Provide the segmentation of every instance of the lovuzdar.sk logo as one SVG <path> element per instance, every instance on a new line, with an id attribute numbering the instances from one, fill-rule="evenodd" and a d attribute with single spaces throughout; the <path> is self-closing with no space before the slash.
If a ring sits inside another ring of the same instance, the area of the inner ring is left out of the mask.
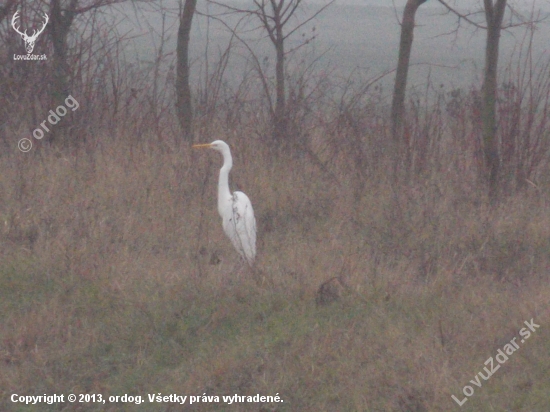
<path id="1" fill-rule="evenodd" d="M 14 60 L 46 60 L 47 58 L 45 54 L 40 55 L 32 54 L 34 49 L 35 43 L 38 37 L 44 30 L 49 20 L 48 14 L 44 13 L 44 22 L 42 28 L 38 30 L 33 30 L 33 34 L 29 36 L 26 29 L 23 33 L 20 31 L 17 20 L 20 16 L 18 15 L 20 11 L 16 11 L 12 19 L 11 23 L 14 30 L 20 35 L 24 42 L 27 53 L 26 55 L 18 55 L 14 54 Z"/>

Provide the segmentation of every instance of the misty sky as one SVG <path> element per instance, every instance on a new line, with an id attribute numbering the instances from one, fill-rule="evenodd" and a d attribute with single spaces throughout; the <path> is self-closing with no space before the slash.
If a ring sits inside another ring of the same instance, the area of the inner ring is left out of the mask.
<path id="1" fill-rule="evenodd" d="M 313 43 L 299 50 L 306 57 L 294 56 L 295 67 L 303 58 L 312 59 L 322 55 L 317 64 L 317 69 L 328 71 L 343 78 L 359 70 L 371 78 L 394 69 L 397 62 L 400 28 L 398 19 L 407 0 L 395 0 L 396 12 L 390 0 L 337 0 L 332 6 L 287 41 L 287 50 L 299 46 L 302 39 L 310 37 L 314 26 L 316 37 Z M 423 85 L 428 79 L 435 84 L 443 84 L 449 87 L 466 87 L 479 82 L 484 62 L 485 32 L 464 24 L 457 34 L 444 35 L 455 29 L 457 18 L 449 14 L 443 15 L 444 7 L 435 0 L 430 0 L 417 11 L 415 35 L 411 60 L 410 85 Z M 229 37 L 227 29 L 214 21 L 207 25 L 205 16 L 195 16 L 191 38 L 192 75 L 199 76 L 204 72 L 205 46 L 209 44 L 210 66 L 227 46 Z M 154 48 L 158 41 L 146 27 L 150 24 L 158 34 L 161 20 L 158 11 L 140 14 L 141 22 L 132 21 L 134 14 L 129 12 L 117 22 L 118 31 L 138 36 L 130 49 L 137 54 L 140 61 L 150 61 L 155 54 Z M 501 67 L 509 63 L 525 37 L 525 30 L 522 28 L 503 33 L 501 41 Z M 273 48 L 262 31 L 241 34 L 250 44 L 260 60 L 273 64 Z M 227 79 L 230 83 L 241 78 L 243 67 L 250 64 L 247 60 L 249 53 L 241 44 L 235 42 L 227 73 Z M 536 32 L 534 50 L 536 57 L 549 58 L 550 33 L 549 22 L 541 23 Z M 177 27 L 175 16 L 168 14 L 165 27 L 171 27 L 165 50 L 174 50 Z M 304 14 L 315 12 L 318 4 L 326 4 L 326 0 L 307 0 Z M 481 0 L 462 0 L 460 4 L 480 5 Z M 230 2 L 245 7 L 252 2 L 242 0 Z M 213 12 L 212 8 L 207 9 L 204 2 L 199 2 L 199 10 Z M 534 2 L 540 8 L 549 5 L 549 0 Z M 515 1 L 523 5 L 523 11 L 533 0 Z M 233 23 L 230 17 L 224 17 L 231 27 Z M 270 74 L 272 66 L 268 66 L 265 72 Z M 386 79 L 391 82 L 393 75 Z"/>
<path id="2" fill-rule="evenodd" d="M 397 8 L 403 8 L 408 0 L 394 0 L 393 2 L 390 0 L 337 0 L 338 3 L 342 5 L 385 6 L 393 7 L 394 3 Z M 525 8 L 530 8 L 534 3 L 537 8 L 548 9 L 550 4 L 550 0 L 510 0 L 509 3 L 515 5 Z M 482 0 L 447 0 L 447 3 L 453 5 L 458 5 L 462 8 L 476 7 L 481 7 L 483 2 Z M 436 6 L 441 7 L 436 0 L 428 0 L 422 7 Z M 322 0 L 311 0 L 311 2 L 322 2 Z"/>

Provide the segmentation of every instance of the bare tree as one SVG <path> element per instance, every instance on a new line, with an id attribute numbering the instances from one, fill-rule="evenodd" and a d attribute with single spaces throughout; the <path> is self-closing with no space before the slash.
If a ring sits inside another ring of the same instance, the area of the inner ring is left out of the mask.
<path id="1" fill-rule="evenodd" d="M 113 4 L 123 2 L 123 0 L 50 0 L 50 24 L 48 28 L 48 32 L 53 46 L 53 91 L 52 96 L 54 105 L 60 104 L 70 93 L 70 70 L 68 60 L 69 54 L 68 37 L 72 26 L 76 17 L 81 14 Z M 52 140 L 56 137 L 52 136 Z"/>
<path id="2" fill-rule="evenodd" d="M 532 25 L 542 20 L 527 19 L 507 4 L 507 0 L 483 0 L 483 10 L 461 12 L 457 9 L 452 7 L 444 0 L 438 0 L 449 11 L 456 15 L 460 21 L 464 20 L 477 28 L 486 30 L 487 34 L 485 50 L 485 64 L 482 91 L 482 107 L 481 111 L 483 147 L 489 197 L 493 203 L 498 198 L 499 174 L 501 162 L 498 147 L 496 109 L 498 88 L 497 83 L 500 38 L 502 30 L 527 24 Z M 504 16 L 507 8 L 509 9 L 511 18 L 509 24 L 503 25 Z M 485 18 L 485 25 L 475 19 L 477 14 L 483 14 Z"/>
<path id="3" fill-rule="evenodd" d="M 284 43 L 289 34 L 284 35 L 284 27 L 299 6 L 302 0 L 295 0 L 288 3 L 285 8 L 284 0 L 270 0 L 269 5 L 270 11 L 266 6 L 266 0 L 254 0 L 258 12 L 256 14 L 260 19 L 276 51 L 276 64 L 275 68 L 276 84 L 276 101 L 274 117 L 275 136 L 277 140 L 286 135 L 285 94 L 284 61 L 285 56 Z"/>
<path id="4" fill-rule="evenodd" d="M 193 112 L 191 94 L 189 82 L 190 69 L 189 64 L 189 46 L 192 21 L 195 12 L 197 0 L 186 0 L 182 10 L 180 6 L 180 18 L 177 42 L 177 68 L 176 89 L 177 103 L 176 103 L 178 118 L 183 134 L 185 140 L 191 141 L 193 137 Z"/>
<path id="5" fill-rule="evenodd" d="M 404 105 L 407 81 L 410 58 L 412 48 L 414 27 L 415 27 L 415 16 L 417 9 L 428 0 L 408 0 L 404 10 L 401 26 L 401 32 L 399 52 L 392 103 L 391 119 L 392 127 L 392 135 L 394 142 L 395 148 L 398 148 L 401 143 L 400 141 L 403 117 L 404 113 Z"/>
<path id="6" fill-rule="evenodd" d="M 69 80 L 68 57 L 68 36 L 72 25 L 76 17 L 91 10 L 99 8 L 124 1 L 125 0 L 70 0 L 66 1 L 60 0 L 50 0 L 50 18 L 49 35 L 53 45 L 54 55 L 53 63 L 54 83 L 54 94 L 57 99 L 64 99 L 69 92 L 69 88 L 68 84 Z"/>
<path id="7" fill-rule="evenodd" d="M 506 7 L 507 0 L 489 0 L 484 0 L 485 16 L 487 24 L 487 32 L 485 56 L 485 64 L 483 88 L 482 87 L 483 99 L 482 118 L 485 161 L 488 169 L 489 196 L 491 200 L 495 200 L 497 196 L 498 180 L 500 161 L 498 153 L 498 144 L 496 134 L 497 129 L 496 114 L 497 82 L 497 74 L 499 51 L 499 44 L 504 14 Z"/>
<path id="8" fill-rule="evenodd" d="M 53 63 L 54 95 L 54 100 L 56 104 L 66 97 L 69 93 L 68 81 L 69 73 L 67 58 L 67 48 L 68 50 L 67 40 L 70 28 L 76 14 L 75 12 L 78 4 L 78 0 L 72 0 L 66 9 L 62 5 L 61 0 L 51 0 L 50 6 L 51 22 L 49 33 L 53 45 L 54 55 Z"/>
<path id="9" fill-rule="evenodd" d="M 215 1 L 210 2 L 236 13 L 243 13 L 258 18 L 261 26 L 267 33 L 270 41 L 274 47 L 276 55 L 275 72 L 275 105 L 272 104 L 269 94 L 267 94 L 272 109 L 273 131 L 273 137 L 275 141 L 281 141 L 287 134 L 286 92 L 285 79 L 285 57 L 297 48 L 289 51 L 285 50 L 285 41 L 305 25 L 311 21 L 336 0 L 330 0 L 310 16 L 293 25 L 292 19 L 303 4 L 303 0 L 254 0 L 254 7 L 250 9 L 240 9 Z M 260 72 L 259 58 L 253 56 Z M 308 38 L 301 45 L 308 43 L 313 39 Z M 265 89 L 266 84 L 265 77 L 262 81 Z M 247 44 L 248 51 L 253 51 Z M 244 42 L 241 37 L 237 36 L 238 39 Z"/>

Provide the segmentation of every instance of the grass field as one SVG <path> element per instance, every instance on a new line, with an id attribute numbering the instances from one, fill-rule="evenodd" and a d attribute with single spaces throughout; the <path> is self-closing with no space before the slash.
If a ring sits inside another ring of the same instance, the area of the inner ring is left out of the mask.
<path id="1" fill-rule="evenodd" d="M 411 183 L 391 184 L 383 166 L 369 168 L 365 178 L 354 172 L 344 152 L 333 159 L 330 175 L 303 153 L 276 154 L 254 138 L 239 138 L 229 132 L 217 134 L 232 146 L 235 165 L 231 177 L 235 187 L 246 192 L 254 205 L 258 226 L 258 259 L 254 274 L 238 266 L 238 256 L 223 233 L 216 207 L 216 185 L 221 156 L 213 152 L 195 152 L 186 146 L 165 148 L 147 140 L 135 141 L 122 133 L 62 152 L 42 144 L 29 153 L 4 153 L 0 165 L 0 254 L 0 409 L 4 411 L 177 411 L 509 411 L 544 412 L 550 410 L 550 202 L 546 182 L 540 182 L 490 208 L 483 191 L 471 179 L 451 168 L 437 168 Z M 11 395 L 101 394 L 107 403 L 68 403 L 27 405 L 10 401 Z M 478 379 L 487 361 L 515 337 L 519 347 L 489 380 Z M 341 279 L 334 302 L 316 305 L 318 287 L 333 276 Z M 244 395 L 281 396 L 279 403 L 224 402 L 222 396 Z M 148 394 L 196 396 L 195 403 L 149 402 Z M 109 396 L 142 396 L 143 404 L 109 402 Z M 530 319 L 540 327 L 521 343 L 520 331 Z M 463 399 L 466 384 L 475 391 L 461 407 L 451 398 Z M 321 159 L 327 153 L 320 138 L 316 151 Z M 219 396 L 219 402 L 200 402 L 203 396 Z"/>

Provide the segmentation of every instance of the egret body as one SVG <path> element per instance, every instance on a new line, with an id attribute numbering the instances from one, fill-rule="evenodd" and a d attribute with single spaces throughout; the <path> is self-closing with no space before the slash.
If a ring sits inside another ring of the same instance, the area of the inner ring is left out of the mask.
<path id="1" fill-rule="evenodd" d="M 222 219 L 222 223 L 224 231 L 242 258 L 246 260 L 251 267 L 253 265 L 256 253 L 256 222 L 252 205 L 248 197 L 245 193 L 238 191 L 231 193 L 229 187 L 229 173 L 232 168 L 232 158 L 230 148 L 224 141 L 217 140 L 208 144 L 201 144 L 193 145 L 193 148 L 209 148 L 217 151 L 222 154 L 224 162 L 219 174 L 218 193 L 218 211 Z"/>

